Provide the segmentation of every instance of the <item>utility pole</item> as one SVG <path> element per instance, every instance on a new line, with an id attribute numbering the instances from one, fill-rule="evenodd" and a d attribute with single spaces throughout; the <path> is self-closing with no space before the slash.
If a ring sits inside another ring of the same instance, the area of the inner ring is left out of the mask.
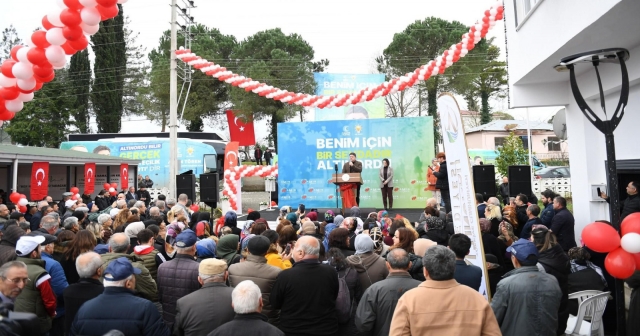
<path id="1" fill-rule="evenodd" d="M 178 164 L 177 131 L 178 126 L 177 123 L 177 63 L 176 59 L 177 39 L 177 7 L 176 0 L 171 0 L 171 40 L 170 53 L 171 57 L 170 68 L 170 122 L 169 126 L 170 132 L 170 153 L 169 172 L 170 170 L 169 192 L 172 198 L 177 198 L 176 191 L 176 177 L 178 173 Z"/>
<path id="2" fill-rule="evenodd" d="M 184 8 L 177 6 L 177 14 L 185 23 L 179 25 L 179 33 L 183 35 L 184 41 L 183 47 L 186 49 L 192 49 L 192 40 L 195 36 L 191 31 L 191 29 L 195 23 L 194 18 L 191 14 L 191 9 L 197 8 L 196 7 L 193 0 L 181 0 Z M 180 117 L 180 121 L 183 121 L 184 113 L 188 99 L 192 82 L 192 67 L 185 63 L 181 64 L 179 69 L 182 74 L 181 78 L 183 82 L 178 98 L 177 105 L 180 105 L 182 98 L 182 94 L 186 85 L 187 89 L 186 94 L 182 103 L 182 109 Z"/>

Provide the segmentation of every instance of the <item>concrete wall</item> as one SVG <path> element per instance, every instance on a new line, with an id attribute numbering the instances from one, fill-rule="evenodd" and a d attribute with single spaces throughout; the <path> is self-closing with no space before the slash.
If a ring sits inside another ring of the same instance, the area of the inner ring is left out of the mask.
<path id="1" fill-rule="evenodd" d="M 467 144 L 468 148 L 479 149 L 495 149 L 495 138 L 500 137 L 506 137 L 510 134 L 507 132 L 473 132 L 475 133 L 466 134 Z M 543 159 L 556 154 L 560 155 L 560 152 L 548 150 L 548 146 L 543 144 L 543 140 L 548 140 L 549 137 L 555 137 L 554 133 L 550 131 L 535 131 L 532 135 L 532 150 Z M 568 151 L 568 144 L 564 143 L 560 147 L 564 151 Z M 524 134 L 519 134 L 522 131 L 518 131 L 518 136 L 519 135 L 527 135 L 525 131 Z"/>

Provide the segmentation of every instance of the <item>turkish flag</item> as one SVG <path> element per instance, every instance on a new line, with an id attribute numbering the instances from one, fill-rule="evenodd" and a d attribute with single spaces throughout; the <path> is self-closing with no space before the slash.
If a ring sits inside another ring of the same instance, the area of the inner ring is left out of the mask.
<path id="1" fill-rule="evenodd" d="M 120 176 L 121 182 L 120 182 L 122 190 L 127 190 L 128 188 L 128 179 L 129 175 L 128 174 L 128 168 L 129 170 L 128 164 L 121 164 L 120 167 Z"/>
<path id="2" fill-rule="evenodd" d="M 33 162 L 32 167 L 30 197 L 32 201 L 38 201 L 42 200 L 46 197 L 48 192 L 49 172 L 49 162 Z"/>
<path id="3" fill-rule="evenodd" d="M 238 149 L 239 145 L 238 142 L 234 142 L 232 141 L 227 144 L 225 148 L 225 154 L 224 169 L 225 171 L 233 168 L 237 166 L 238 164 Z"/>
<path id="4" fill-rule="evenodd" d="M 230 135 L 230 141 L 237 141 L 240 146 L 250 146 L 256 144 L 255 137 L 253 119 L 248 120 L 246 123 L 236 116 L 232 110 L 226 111 L 228 120 Z"/>
<path id="5" fill-rule="evenodd" d="M 94 191 L 95 179 L 96 171 L 96 167 L 95 163 L 86 163 L 84 167 L 85 189 L 84 194 L 88 195 L 92 194 Z"/>

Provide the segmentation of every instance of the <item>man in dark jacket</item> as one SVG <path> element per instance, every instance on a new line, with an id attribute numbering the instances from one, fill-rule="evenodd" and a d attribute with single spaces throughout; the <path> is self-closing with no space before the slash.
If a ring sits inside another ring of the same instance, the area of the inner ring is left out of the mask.
<path id="1" fill-rule="evenodd" d="M 176 310 L 175 323 L 173 329 L 173 334 L 177 336 L 191 336 L 204 335 L 233 319 L 235 315 L 231 300 L 233 288 L 225 285 L 228 277 L 227 264 L 224 260 L 210 258 L 201 261 L 199 265 L 199 272 L 198 281 L 203 287 L 194 292 L 179 299 L 176 305 Z"/>
<path id="2" fill-rule="evenodd" d="M 500 194 L 502 197 L 504 206 L 509 205 L 509 181 L 507 176 L 503 176 L 503 181 L 500 185 Z"/>
<path id="3" fill-rule="evenodd" d="M 439 152 L 436 157 L 439 162 L 440 166 L 439 171 L 432 173 L 437 177 L 436 185 L 436 189 L 439 189 L 441 192 L 441 197 L 444 203 L 445 209 L 445 213 L 451 212 L 450 194 L 448 180 L 448 173 L 447 169 L 446 156 L 444 152 Z"/>
<path id="4" fill-rule="evenodd" d="M 575 222 L 574 217 L 568 209 L 566 209 L 566 198 L 558 196 L 554 199 L 553 204 L 555 214 L 552 220 L 550 230 L 556 235 L 558 243 L 566 253 L 571 248 L 576 246 L 574 228 Z"/>
<path id="5" fill-rule="evenodd" d="M 467 286 L 479 291 L 481 285 L 482 275 L 482 270 L 478 267 L 474 265 L 467 265 L 464 259 L 470 252 L 471 242 L 470 238 L 464 234 L 453 234 L 449 240 L 449 248 L 456 254 L 456 267 L 454 275 L 454 279 L 459 283 Z"/>
<path id="6" fill-rule="evenodd" d="M 524 194 L 518 194 L 515 199 L 516 211 L 517 227 L 514 231 L 516 236 L 520 236 L 521 231 L 528 220 L 527 212 L 528 202 L 528 197 Z"/>
<path id="7" fill-rule="evenodd" d="M 273 156 L 270 149 L 267 149 L 264 153 L 264 157 L 266 165 L 269 166 L 271 165 L 271 160 Z"/>
<path id="8" fill-rule="evenodd" d="M 149 206 L 151 201 L 151 197 L 146 185 L 144 184 L 140 186 L 138 191 L 136 191 L 137 199 L 144 202 L 147 209 Z"/>
<path id="9" fill-rule="evenodd" d="M 168 326 L 172 328 L 175 320 L 176 312 L 176 304 L 177 300 L 189 294 L 198 290 L 201 286 L 198 280 L 199 264 L 195 259 L 196 248 L 195 244 L 197 240 L 196 233 L 189 229 L 187 229 L 176 236 L 176 254 L 174 259 L 162 263 L 158 269 L 158 293 L 163 312 L 163 318 Z"/>
<path id="10" fill-rule="evenodd" d="M 233 308 L 237 315 L 235 317 L 233 321 L 224 324 L 207 335 L 210 336 L 243 336 L 247 335 L 258 336 L 285 336 L 284 333 L 274 326 L 266 322 L 266 317 L 261 313 L 263 305 L 260 289 L 257 285 L 250 280 L 245 280 L 238 284 L 232 293 L 232 300 Z"/>
<path id="11" fill-rule="evenodd" d="M 262 165 L 263 163 L 262 157 L 263 153 L 262 149 L 257 145 L 255 147 L 254 153 L 254 157 L 256 161 L 256 165 Z"/>
<path id="12" fill-rule="evenodd" d="M 528 239 L 530 238 L 533 225 L 543 224 L 538 216 L 540 213 L 540 207 L 536 204 L 532 204 L 527 207 L 526 212 L 528 219 L 524 225 L 520 234 L 520 238 Z"/>
<path id="13" fill-rule="evenodd" d="M 109 203 L 109 199 L 107 197 L 107 191 L 105 190 L 101 190 L 98 195 L 94 198 L 94 204 L 98 207 L 99 211 L 103 211 L 111 205 L 111 203 Z"/>
<path id="14" fill-rule="evenodd" d="M 349 154 L 349 161 L 344 163 L 342 170 L 342 173 L 361 173 L 363 169 L 362 161 L 358 161 L 355 152 L 353 152 Z M 360 202 L 360 192 L 361 184 L 357 184 L 356 197 L 356 202 L 359 206 Z"/>
<path id="15" fill-rule="evenodd" d="M 16 243 L 20 237 L 26 234 L 18 225 L 12 225 L 8 227 L 3 229 L 3 235 L 0 241 L 0 265 L 10 261 L 16 260 L 17 257 L 16 252 Z"/>
<path id="16" fill-rule="evenodd" d="M 319 262 L 320 243 L 316 238 L 309 236 L 304 236 L 298 239 L 291 253 L 296 262 L 292 268 L 280 272 L 273 287 L 270 298 L 272 308 L 281 310 L 280 329 L 288 335 L 334 335 L 338 330 L 338 324 L 336 308 L 336 300 L 339 290 L 338 276 L 335 268 Z"/>
<path id="17" fill-rule="evenodd" d="M 540 220 L 544 226 L 550 227 L 553 218 L 555 214 L 555 211 L 553 207 L 553 200 L 557 195 L 551 190 L 547 189 L 541 193 L 541 200 L 544 207 L 540 215 Z"/>
<path id="18" fill-rule="evenodd" d="M 104 293 L 88 301 L 82 305 L 75 318 L 69 335 L 103 335 L 112 330 L 117 330 L 128 336 L 135 335 L 147 335 L 170 336 L 170 331 L 163 322 L 158 310 L 150 301 L 135 296 L 133 292 L 135 285 L 135 274 L 140 274 L 140 270 L 134 267 L 127 258 L 122 257 L 111 262 L 104 272 Z"/>
<path id="19" fill-rule="evenodd" d="M 64 328 L 65 334 L 69 334 L 74 319 L 81 306 L 86 302 L 98 296 L 103 293 L 104 287 L 100 280 L 102 274 L 101 269 L 102 261 L 99 254 L 92 252 L 87 252 L 78 256 L 76 260 L 76 268 L 80 278 L 78 282 L 69 286 L 64 290 L 63 295 L 65 307 L 65 315 Z"/>
<path id="20" fill-rule="evenodd" d="M 405 292 L 418 286 L 421 282 L 412 278 L 408 271 L 411 267 L 408 253 L 399 247 L 390 251 L 387 255 L 386 265 L 389 271 L 388 277 L 384 280 L 375 283 L 368 288 L 364 293 L 358 305 L 355 318 L 355 322 L 357 329 L 361 332 L 376 336 L 381 336 L 388 335 L 393 314 L 398 300 Z"/>
<path id="21" fill-rule="evenodd" d="M 621 203 L 620 209 L 621 213 L 621 220 L 624 220 L 624 218 L 632 213 L 640 212 L 640 197 L 638 194 L 638 189 L 640 188 L 640 184 L 634 181 L 632 181 L 627 184 L 626 190 L 628 197 L 624 200 Z M 604 199 L 609 203 L 610 199 L 605 192 L 601 192 L 600 197 Z"/>

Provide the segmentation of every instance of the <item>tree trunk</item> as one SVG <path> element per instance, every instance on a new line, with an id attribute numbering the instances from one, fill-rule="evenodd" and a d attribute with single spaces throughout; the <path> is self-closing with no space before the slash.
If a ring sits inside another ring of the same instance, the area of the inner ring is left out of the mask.
<path id="1" fill-rule="evenodd" d="M 440 124 L 439 117 L 437 111 L 437 106 L 438 84 L 438 78 L 435 76 L 433 85 L 427 86 L 427 96 L 428 110 L 428 114 L 433 117 L 434 137 L 434 149 L 437 153 L 441 137 L 440 130 Z"/>
<path id="2" fill-rule="evenodd" d="M 161 118 L 161 132 L 165 132 L 166 130 L 167 121 L 166 112 L 165 114 L 163 110 Z"/>
<path id="3" fill-rule="evenodd" d="M 489 101 L 489 95 L 487 92 L 481 91 L 481 124 L 486 124 L 490 122 L 491 120 L 490 109 L 488 99 Z"/>
<path id="4" fill-rule="evenodd" d="M 273 142 L 274 146 L 277 152 L 277 128 L 277 124 L 284 121 L 278 114 L 277 112 L 273 112 L 272 114 L 271 112 L 270 131 L 270 136 Z"/>

